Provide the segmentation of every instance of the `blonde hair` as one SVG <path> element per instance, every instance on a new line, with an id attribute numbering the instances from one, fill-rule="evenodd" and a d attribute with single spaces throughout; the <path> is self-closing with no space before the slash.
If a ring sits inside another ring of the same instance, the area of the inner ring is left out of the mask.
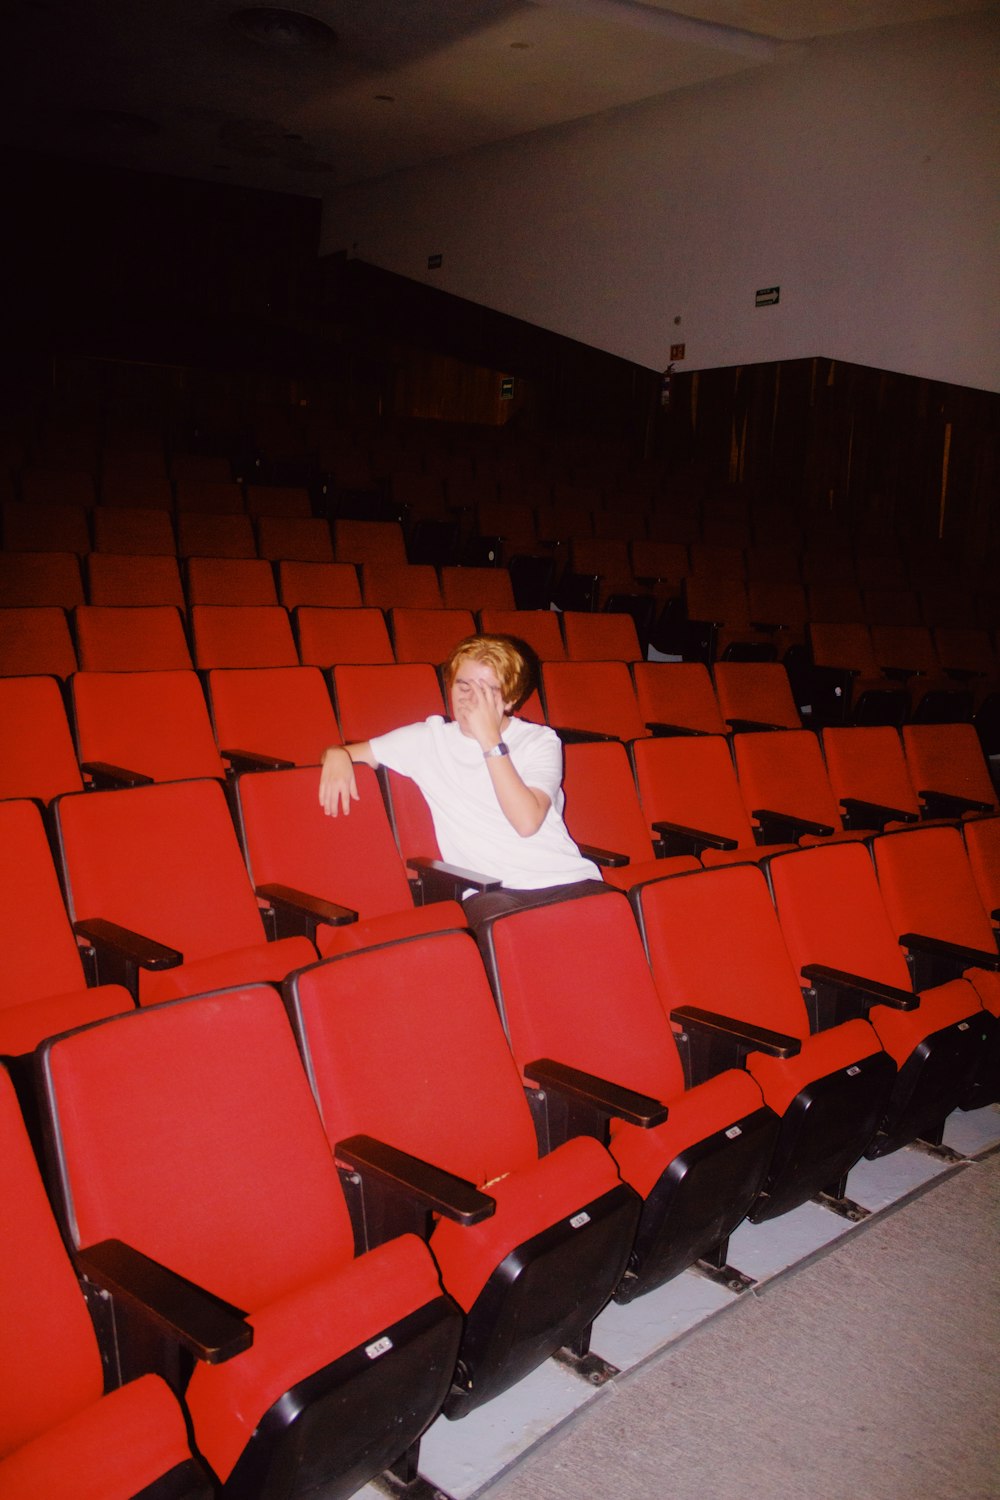
<path id="1" fill-rule="evenodd" d="M 506 635 L 479 635 L 466 638 L 455 646 L 444 666 L 445 683 L 450 693 L 457 671 L 463 662 L 472 661 L 488 664 L 495 673 L 504 704 L 516 710 L 529 696 L 535 685 L 535 672 L 533 664 L 520 643 Z"/>

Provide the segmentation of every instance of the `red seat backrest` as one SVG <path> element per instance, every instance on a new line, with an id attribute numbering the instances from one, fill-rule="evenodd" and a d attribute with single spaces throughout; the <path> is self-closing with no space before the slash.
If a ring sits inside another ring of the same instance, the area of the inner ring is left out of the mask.
<path id="1" fill-rule="evenodd" d="M 181 951 L 186 961 L 263 943 L 265 934 L 221 786 L 215 781 L 183 781 L 109 792 L 85 793 L 58 799 L 55 806 L 71 914 L 74 920 L 104 917 Z"/>
<path id="2" fill-rule="evenodd" d="M 367 1132 L 479 1185 L 538 1160 L 530 1115 L 474 940 L 465 932 L 446 932 L 366 949 L 301 971 L 289 981 L 293 1004 L 302 1019 L 307 1061 L 331 1139 Z"/>
<path id="3" fill-rule="evenodd" d="M 333 1159 L 310 1094 L 280 997 L 267 986 L 251 986 L 152 1008 L 58 1038 L 44 1048 L 45 1085 L 60 1121 L 73 1122 L 60 1133 L 58 1147 L 70 1218 L 79 1245 L 117 1237 L 249 1313 L 353 1257 L 353 1238 Z"/>
<path id="4" fill-rule="evenodd" d="M 0 1238 L 0 1458 L 96 1402 L 103 1393 L 103 1369 L 87 1308 L 54 1220 L 8 1074 L 0 1068 L 0 1199 L 4 1206 L 4 1228 Z"/>

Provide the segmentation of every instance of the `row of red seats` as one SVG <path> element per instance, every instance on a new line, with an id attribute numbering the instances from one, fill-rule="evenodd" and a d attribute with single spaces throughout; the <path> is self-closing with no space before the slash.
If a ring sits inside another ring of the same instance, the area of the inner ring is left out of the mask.
<path id="1" fill-rule="evenodd" d="M 64 678 L 79 668 L 88 671 L 175 670 L 185 668 L 315 665 L 325 668 L 337 663 L 444 662 L 454 645 L 478 629 L 519 635 L 545 660 L 597 660 L 638 661 L 641 652 L 631 616 L 484 608 L 475 617 L 471 609 L 354 607 L 221 605 L 196 604 L 186 614 L 171 605 L 100 606 L 82 604 L 69 614 L 55 607 L 0 608 L 0 676 L 49 674 Z"/>
<path id="2" fill-rule="evenodd" d="M 447 710 L 439 675 L 427 662 L 371 664 L 337 663 L 326 676 L 315 665 L 266 668 L 208 668 L 202 682 L 190 667 L 168 670 L 71 673 L 67 685 L 72 735 L 59 683 L 46 673 L 0 678 L 0 693 L 8 729 L 0 765 L 0 794 L 43 797 L 83 785 L 83 776 L 101 776 L 95 762 L 157 779 L 224 774 L 223 761 L 244 766 L 257 756 L 273 763 L 315 764 L 326 744 L 362 739 Z M 738 730 L 739 760 L 758 753 L 769 763 L 785 762 L 773 780 L 775 794 L 755 805 L 782 806 L 815 823 L 839 819 L 838 796 L 882 804 L 906 818 L 918 810 L 917 793 L 946 793 L 984 803 L 992 798 L 990 775 L 975 730 L 971 725 L 905 725 L 902 741 L 894 728 L 822 732 L 827 769 L 815 733 L 793 729 L 798 721 L 784 669 L 780 664 L 718 663 L 712 680 L 700 663 L 594 662 L 546 661 L 540 668 L 540 688 L 521 709 L 523 716 L 553 725 L 566 741 L 613 739 L 636 745 L 653 737 L 719 737 Z M 841 742 L 867 748 L 852 753 L 846 775 L 829 748 Z"/>
<path id="3" fill-rule="evenodd" d="M 439 1410 L 458 1418 L 566 1345 L 584 1350 L 593 1318 L 610 1295 L 626 1303 L 701 1258 L 731 1280 L 725 1241 L 742 1218 L 771 1218 L 822 1187 L 839 1192 L 851 1163 L 932 1131 L 983 1068 L 997 1025 L 982 1001 L 997 979 L 989 964 L 915 992 L 893 939 L 893 903 L 907 900 L 888 836 L 877 852 L 879 880 L 864 850 L 846 848 L 786 855 L 772 866 L 776 908 L 759 872 L 742 867 L 648 885 L 633 916 L 621 895 L 594 896 L 496 918 L 482 936 L 486 970 L 466 933 L 440 932 L 295 970 L 280 997 L 266 986 L 241 987 L 106 1020 L 48 1042 L 39 1050 L 40 1101 L 59 1225 L 88 1284 L 131 1312 L 100 1323 L 104 1356 L 121 1380 L 104 1396 L 95 1339 L 53 1222 L 7 1078 L 0 1073 L 0 1127 L 5 1191 L 3 1369 L 4 1448 L 0 1481 L 11 1494 L 54 1492 L 74 1470 L 135 1493 L 169 1473 L 173 1495 L 208 1495 L 204 1464 L 230 1496 L 300 1497 L 320 1484 L 344 1497 L 389 1463 L 413 1472 L 420 1434 Z M 150 1366 L 169 1369 L 190 1423 L 192 1448 L 174 1395 Z M 829 962 L 846 942 L 861 975 Z M 166 1335 L 151 1357 L 144 1316 Z"/>

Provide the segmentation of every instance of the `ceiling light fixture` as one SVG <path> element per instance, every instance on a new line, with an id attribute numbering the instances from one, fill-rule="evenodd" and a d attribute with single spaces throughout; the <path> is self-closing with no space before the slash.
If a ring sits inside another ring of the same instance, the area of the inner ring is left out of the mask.
<path id="1" fill-rule="evenodd" d="M 264 45 L 290 53 L 315 52 L 327 51 L 336 44 L 337 36 L 331 27 L 314 16 L 301 12 L 274 7 L 254 6 L 235 11 L 229 16 L 230 24 L 243 34 Z"/>

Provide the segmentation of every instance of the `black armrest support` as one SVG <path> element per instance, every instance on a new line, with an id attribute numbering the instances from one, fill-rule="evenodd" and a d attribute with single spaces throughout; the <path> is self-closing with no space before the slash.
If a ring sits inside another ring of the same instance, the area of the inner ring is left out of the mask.
<path id="1" fill-rule="evenodd" d="M 253 1328 L 246 1320 L 246 1314 L 122 1242 L 111 1238 L 80 1250 L 75 1257 L 77 1267 L 88 1281 L 140 1312 L 149 1321 L 204 1362 L 211 1364 L 221 1363 L 250 1348 L 253 1342 Z"/>
<path id="2" fill-rule="evenodd" d="M 279 883 L 267 883 L 255 888 L 256 897 L 267 902 L 273 916 L 275 937 L 280 938 L 303 935 L 314 941 L 317 925 L 342 926 L 358 921 L 358 911 Z"/>
<path id="3" fill-rule="evenodd" d="M 651 825 L 658 838 L 660 846 L 656 852 L 668 855 L 692 854 L 698 856 L 705 847 L 721 850 L 731 850 L 738 847 L 738 840 L 661 820 L 657 820 Z"/>
<path id="4" fill-rule="evenodd" d="M 120 983 L 130 990 L 134 998 L 138 999 L 138 973 L 141 968 L 155 972 L 176 968 L 185 961 L 180 951 L 135 932 L 110 920 L 96 917 L 74 921 L 72 929 L 93 947 L 96 952 L 98 983 Z"/>
<path id="5" fill-rule="evenodd" d="M 733 733 L 764 732 L 773 732 L 785 729 L 789 726 L 777 724 L 770 722 L 758 721 L 742 718 L 727 718 L 726 722 Z"/>
<path id="6" fill-rule="evenodd" d="M 648 721 L 645 726 L 653 737 L 705 736 L 709 731 L 660 721 Z"/>
<path id="7" fill-rule="evenodd" d="M 294 768 L 295 762 L 263 753 L 234 748 L 220 749 L 220 756 L 229 763 L 229 767 L 233 775 L 249 771 L 264 771 L 288 769 Z"/>
<path id="8" fill-rule="evenodd" d="M 818 964 L 804 965 L 800 973 L 809 985 L 804 994 L 810 1018 L 810 1030 L 814 1035 L 848 1019 L 866 1019 L 872 1006 L 878 1004 L 901 1010 L 912 1010 L 918 1007 L 918 997 L 911 992 L 841 970 Z"/>
<path id="9" fill-rule="evenodd" d="M 581 728 L 562 726 L 552 726 L 562 743 L 567 744 L 599 742 L 619 742 L 619 736 Z"/>
<path id="10" fill-rule="evenodd" d="M 654 1098 L 623 1087 L 597 1076 L 550 1059 L 539 1059 L 525 1065 L 524 1073 L 542 1089 L 559 1093 L 569 1099 L 589 1105 L 613 1118 L 618 1118 L 644 1129 L 650 1129 L 665 1122 L 668 1117 L 668 1106 Z"/>
<path id="11" fill-rule="evenodd" d="M 898 809 L 860 799 L 847 797 L 839 800 L 844 813 L 845 827 L 850 830 L 856 829 L 877 828 L 880 833 L 889 822 L 913 823 L 919 822 L 919 815 L 915 812 Z"/>
<path id="12" fill-rule="evenodd" d="M 153 778 L 143 773 L 102 761 L 88 761 L 81 763 L 80 769 L 82 773 L 89 778 L 89 789 L 96 790 L 121 789 L 153 784 Z"/>
<path id="13" fill-rule="evenodd" d="M 698 1007 L 682 1006 L 671 1009 L 670 1018 L 673 1023 L 682 1027 L 688 1044 L 682 1051 L 690 1085 L 703 1081 L 728 1068 L 743 1066 L 747 1055 L 756 1050 L 778 1058 L 797 1056 L 802 1047 L 799 1039 Z"/>
<path id="14" fill-rule="evenodd" d="M 408 859 L 407 863 L 417 874 L 420 904 L 449 899 L 458 900 L 464 891 L 472 888 L 477 892 L 487 892 L 499 889 L 502 881 L 478 872 L 466 870 L 439 860 L 424 856 L 416 856 Z"/>
<path id="15" fill-rule="evenodd" d="M 883 666 L 879 667 L 883 676 L 890 680 L 902 683 L 912 678 L 924 675 L 920 670 L 898 666 Z"/>
<path id="16" fill-rule="evenodd" d="M 493 1216 L 496 1200 L 461 1178 L 368 1135 L 359 1134 L 337 1141 L 333 1153 L 343 1173 L 348 1168 L 345 1183 L 359 1247 L 369 1248 L 407 1231 L 426 1237 L 429 1232 L 431 1214 L 438 1214 L 468 1227 Z"/>
<path id="17" fill-rule="evenodd" d="M 995 972 L 1000 970 L 1000 952 L 975 949 L 925 935 L 909 932 L 899 936 L 899 943 L 905 950 L 915 989 L 919 992 L 959 977 L 969 968 L 980 968 Z"/>
<path id="18" fill-rule="evenodd" d="M 990 804 L 956 794 L 929 789 L 918 790 L 924 816 L 928 818 L 959 818 L 966 812 L 976 812 L 985 813 L 993 810 Z"/>
<path id="19" fill-rule="evenodd" d="M 579 842 L 578 847 L 581 854 L 603 868 L 620 868 L 628 865 L 629 859 L 628 855 Z"/>
<path id="20" fill-rule="evenodd" d="M 804 835 L 827 837 L 835 832 L 834 827 L 786 813 L 769 809 L 754 809 L 751 815 L 758 825 L 755 834 L 758 844 L 768 844 L 788 842 L 796 842 Z"/>

